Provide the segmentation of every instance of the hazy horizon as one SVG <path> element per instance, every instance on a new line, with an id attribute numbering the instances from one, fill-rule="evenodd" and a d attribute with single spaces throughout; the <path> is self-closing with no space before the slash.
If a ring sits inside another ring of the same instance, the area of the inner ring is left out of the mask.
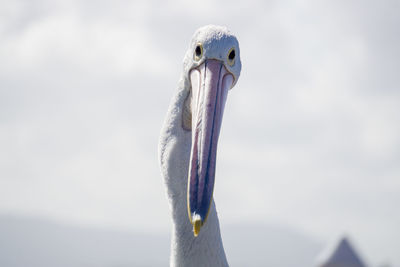
<path id="1" fill-rule="evenodd" d="M 68 267 L 93 266 L 168 266 L 169 260 L 170 232 L 143 232 L 139 230 L 126 230 L 101 227 L 85 226 L 57 221 L 47 218 L 7 214 L 0 214 L 0 265 L 9 267 L 37 267 L 64 266 Z M 322 250 L 322 243 L 294 230 L 282 225 L 265 225 L 258 223 L 242 223 L 240 224 L 227 224 L 222 230 L 224 245 L 229 262 L 233 266 L 255 266 L 298 267 L 311 267 Z"/>

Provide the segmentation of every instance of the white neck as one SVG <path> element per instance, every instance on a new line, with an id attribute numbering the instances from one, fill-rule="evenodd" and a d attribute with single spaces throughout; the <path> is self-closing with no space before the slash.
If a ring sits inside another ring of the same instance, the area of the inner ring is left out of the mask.
<path id="1" fill-rule="evenodd" d="M 179 88 L 170 105 L 164 125 L 161 133 L 159 147 L 159 155 L 162 174 L 167 188 L 167 194 L 172 213 L 173 225 L 171 245 L 171 253 L 170 266 L 228 266 L 222 242 L 217 214 L 214 201 L 212 203 L 210 212 L 206 223 L 201 229 L 199 236 L 194 237 L 193 232 L 193 227 L 189 220 L 187 210 L 187 179 L 190 156 L 191 142 L 191 132 L 182 128 L 182 114 L 184 102 L 189 92 L 189 83 L 185 78 L 180 81 Z"/>

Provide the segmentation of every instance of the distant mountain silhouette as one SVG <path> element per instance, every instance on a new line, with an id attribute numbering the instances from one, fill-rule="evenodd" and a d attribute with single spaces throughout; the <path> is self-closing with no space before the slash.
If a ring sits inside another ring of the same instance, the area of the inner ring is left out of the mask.
<path id="1" fill-rule="evenodd" d="M 99 229 L 63 224 L 48 220 L 33 217 L 23 216 L 0 215 L 0 266 L 5 267 L 92 267 L 163 266 L 169 266 L 169 236 Z M 301 234 L 286 228 L 267 225 L 244 224 L 222 227 L 224 243 L 229 263 L 234 266 L 308 267 L 312 266 L 316 256 L 320 251 L 321 246 L 316 242 Z"/>
<path id="2" fill-rule="evenodd" d="M 343 237 L 340 241 L 336 246 L 332 252 L 328 254 L 328 258 L 324 260 L 320 266 L 323 267 L 366 267 L 365 263 L 361 259 L 346 237 Z"/>

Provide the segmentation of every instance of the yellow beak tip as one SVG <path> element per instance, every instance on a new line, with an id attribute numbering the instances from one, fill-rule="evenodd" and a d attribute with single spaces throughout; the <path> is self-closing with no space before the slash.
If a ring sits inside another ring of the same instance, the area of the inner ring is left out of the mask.
<path id="1" fill-rule="evenodd" d="M 193 223 L 193 228 L 194 236 L 197 237 L 200 231 L 201 225 L 202 227 L 202 223 L 201 219 L 196 219 Z"/>

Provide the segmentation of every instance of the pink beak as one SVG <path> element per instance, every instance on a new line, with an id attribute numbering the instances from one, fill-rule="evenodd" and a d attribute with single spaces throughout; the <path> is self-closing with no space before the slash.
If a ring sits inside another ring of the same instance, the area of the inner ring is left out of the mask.
<path id="1" fill-rule="evenodd" d="M 232 87 L 234 79 L 232 74 L 227 70 L 222 61 L 212 59 L 208 59 L 190 72 L 190 77 L 192 89 L 191 93 L 192 123 L 192 142 L 188 181 L 188 208 L 189 218 L 194 227 L 194 235 L 197 236 L 201 227 L 206 221 L 212 201 L 215 177 L 216 160 L 218 140 L 222 121 L 224 108 L 227 96 L 228 90 Z"/>

